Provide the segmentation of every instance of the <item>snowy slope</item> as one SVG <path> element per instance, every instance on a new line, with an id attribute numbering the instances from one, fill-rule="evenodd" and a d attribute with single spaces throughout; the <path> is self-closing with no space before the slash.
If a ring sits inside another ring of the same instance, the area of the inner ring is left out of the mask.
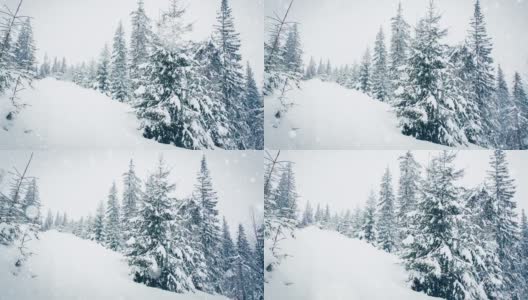
<path id="1" fill-rule="evenodd" d="M 282 252 L 290 255 L 278 266 L 265 286 L 265 299 L 270 300 L 346 300 L 417 300 L 438 299 L 413 291 L 407 285 L 405 272 L 395 256 L 381 251 L 362 241 L 348 238 L 334 231 L 321 230 L 315 227 L 309 227 L 296 232 L 296 238 L 283 241 L 281 245 Z"/>
<path id="2" fill-rule="evenodd" d="M 0 97 L 0 149 L 31 149 L 98 148 L 157 148 L 174 149 L 174 147 L 160 144 L 154 141 L 143 138 L 141 133 L 138 129 L 138 121 L 129 105 L 117 102 L 94 90 L 82 88 L 70 82 L 60 81 L 50 78 L 34 81 L 33 88 L 28 88 L 22 91 L 19 96 L 21 102 L 29 104 L 17 117 L 15 121 L 8 125 L 8 132 L 3 128 L 6 124 L 6 103 L 10 102 L 6 95 Z"/>
<path id="3" fill-rule="evenodd" d="M 122 255 L 107 249 L 91 241 L 83 240 L 73 235 L 54 231 L 50 231 L 40 234 L 40 240 L 30 242 L 29 248 L 35 254 L 29 258 L 25 268 L 16 276 L 11 273 L 16 269 L 13 265 L 14 249 L 0 246 L 0 300 L 71 300 L 75 299 L 128 300 L 143 300 L 147 299 L 172 300 L 228 300 L 221 296 L 212 296 L 204 293 L 178 294 L 157 289 L 133 282 L 128 273 L 128 267 Z"/>
<path id="4" fill-rule="evenodd" d="M 266 97 L 265 102 L 265 139 L 266 147 L 272 149 L 368 149 L 439 149 L 447 147 L 423 141 L 402 135 L 397 125 L 397 118 L 389 105 L 373 99 L 362 93 L 342 87 L 336 83 L 324 82 L 319 79 L 313 79 L 301 82 L 301 87 L 287 92 L 287 99 L 294 104 L 277 124 L 274 114 L 276 113 L 279 102 L 275 97 Z"/>

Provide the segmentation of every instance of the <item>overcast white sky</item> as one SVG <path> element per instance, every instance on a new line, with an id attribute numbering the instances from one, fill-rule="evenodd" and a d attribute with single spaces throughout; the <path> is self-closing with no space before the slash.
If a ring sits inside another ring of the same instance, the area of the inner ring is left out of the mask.
<path id="1" fill-rule="evenodd" d="M 355 0 L 295 0 L 290 15 L 290 20 L 300 23 L 301 38 L 307 58 L 310 56 L 328 58 L 335 64 L 350 64 L 361 59 L 368 44 L 372 49 L 376 34 L 382 25 L 385 33 L 387 46 L 390 36 L 390 18 L 395 15 L 399 0 L 377 0 L 373 1 Z M 528 0 L 481 0 L 488 31 L 494 44 L 493 55 L 495 62 L 501 64 L 511 83 L 514 70 L 519 70 L 528 76 L 528 39 L 526 33 L 528 26 Z M 469 27 L 469 22 L 473 12 L 473 0 L 436 0 L 436 6 L 442 14 L 442 26 L 450 31 L 446 40 L 451 44 L 463 41 Z M 417 0 L 401 0 L 405 19 L 413 27 L 424 14 L 429 1 Z M 266 0 L 265 15 L 269 16 L 274 11 L 284 13 L 290 0 Z"/>
<path id="2" fill-rule="evenodd" d="M 390 168 L 393 179 L 394 192 L 397 192 L 397 186 L 399 175 L 399 168 L 398 157 L 406 151 L 379 150 L 377 151 L 281 151 L 281 159 L 294 162 L 294 169 L 296 176 L 298 191 L 301 198 L 300 206 L 303 210 L 306 202 L 328 204 L 335 209 L 353 209 L 358 205 L 363 206 L 371 189 L 378 193 L 381 179 L 386 167 Z M 472 151 L 459 151 L 455 162 L 458 168 L 465 168 L 465 176 L 458 182 L 467 188 L 474 187 L 483 182 L 488 169 L 489 157 L 492 152 L 483 150 L 474 150 Z M 524 208 L 528 213 L 528 188 L 526 184 L 528 180 L 528 151 L 507 151 L 510 173 L 515 180 L 517 187 L 515 198 L 519 207 Z M 422 151 L 413 151 L 415 157 L 422 165 L 426 165 L 430 158 L 438 153 L 438 151 L 420 150 Z"/>
<path id="3" fill-rule="evenodd" d="M 65 57 L 72 62 L 88 61 L 90 58 L 98 56 L 105 42 L 111 43 L 119 20 L 123 21 L 128 41 L 130 36 L 130 14 L 137 6 L 137 0 L 24 0 L 22 14 L 33 17 L 33 24 L 39 59 L 42 59 L 46 51 L 50 57 Z M 235 20 L 236 30 L 240 33 L 242 44 L 241 50 L 244 61 L 249 60 L 255 71 L 258 82 L 262 81 L 263 63 L 263 0 L 229 0 Z M 194 24 L 193 39 L 202 40 L 210 36 L 213 30 L 213 26 L 216 22 L 216 13 L 220 6 L 222 0 L 181 0 L 188 8 L 186 19 Z M 160 10 L 168 7 L 169 0 L 145 0 L 145 9 L 150 18 L 154 20 L 158 18 Z M 0 0 L 0 4 L 5 2 L 10 7 L 14 7 L 18 0 Z"/>
<path id="4" fill-rule="evenodd" d="M 121 199 L 122 191 L 122 174 L 128 169 L 129 159 L 134 159 L 138 176 L 144 181 L 147 175 L 154 170 L 160 153 L 162 153 L 168 166 L 172 167 L 171 179 L 176 185 L 175 197 L 186 197 L 192 193 L 203 152 L 199 151 L 175 151 L 43 151 L 34 153 L 34 157 L 29 170 L 29 174 L 38 178 L 41 199 L 45 214 L 48 209 L 65 211 L 69 215 L 76 218 L 94 213 L 99 201 L 106 201 L 111 184 L 115 179 Z M 263 163 L 262 153 L 258 151 L 206 151 L 206 157 L 209 165 L 214 187 L 219 197 L 218 205 L 221 214 L 225 215 L 233 231 L 235 230 L 240 221 L 247 226 L 251 226 L 251 210 L 255 210 L 258 217 L 263 215 L 262 175 Z M 23 151 L 0 151 L 0 168 L 9 171 L 15 165 L 20 171 L 25 165 L 31 152 Z M 0 190 L 5 189 L 8 182 L 1 183 Z"/>

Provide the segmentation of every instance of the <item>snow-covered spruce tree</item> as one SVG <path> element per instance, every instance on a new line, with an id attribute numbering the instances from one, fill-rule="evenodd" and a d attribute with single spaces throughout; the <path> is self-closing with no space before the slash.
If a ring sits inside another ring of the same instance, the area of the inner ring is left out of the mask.
<path id="1" fill-rule="evenodd" d="M 414 239 L 404 244 L 403 258 L 409 274 L 409 279 L 414 290 L 423 292 L 431 296 L 441 297 L 448 300 L 481 299 L 482 289 L 479 283 L 477 273 L 472 263 L 469 249 L 462 243 L 457 242 L 462 238 L 461 229 L 465 224 L 464 219 L 463 204 L 460 200 L 462 190 L 456 183 L 463 175 L 463 170 L 457 170 L 452 163 L 457 155 L 444 150 L 438 157 L 434 157 L 426 169 L 426 177 L 421 188 L 422 196 L 419 201 L 416 216 L 417 223 Z"/>
<path id="2" fill-rule="evenodd" d="M 298 84 L 298 82 L 302 77 L 302 72 L 303 66 L 302 57 L 303 53 L 300 40 L 300 36 L 297 23 L 295 23 L 290 29 L 288 33 L 283 52 L 284 54 L 284 62 L 287 72 L 291 75 L 287 76 L 296 84 Z M 329 61 L 327 67 L 329 67 Z"/>
<path id="3" fill-rule="evenodd" d="M 375 191 L 371 191 L 369 195 L 367 200 L 366 205 L 364 212 L 362 226 L 358 235 L 359 238 L 364 240 L 369 243 L 374 244 L 376 240 L 376 198 L 374 192 Z"/>
<path id="4" fill-rule="evenodd" d="M 247 149 L 264 149 L 264 131 L 263 127 L 264 121 L 264 111 L 263 102 L 255 81 L 253 72 L 248 62 L 246 69 L 245 88 L 245 98 L 247 109 L 248 107 L 246 122 L 249 129 L 247 140 Z"/>
<path id="5" fill-rule="evenodd" d="M 513 116 L 514 128 L 513 137 L 511 138 L 514 142 L 513 143 L 515 146 L 511 149 L 518 149 L 523 150 L 528 149 L 528 97 L 524 89 L 522 80 L 520 74 L 517 72 L 515 72 L 512 93 L 512 99 L 514 103 L 515 107 L 515 112 Z"/>
<path id="6" fill-rule="evenodd" d="M 418 202 L 420 178 L 420 164 L 415 159 L 411 151 L 407 151 L 405 154 L 399 157 L 399 168 L 400 172 L 398 193 L 397 200 L 397 217 L 398 239 L 400 243 L 408 237 L 408 236 L 413 234 L 413 220 L 414 218 L 413 213 L 416 209 L 417 202 Z"/>
<path id="7" fill-rule="evenodd" d="M 495 146 L 492 139 L 497 126 L 492 111 L 494 106 L 493 101 L 494 80 L 493 69 L 493 60 L 491 56 L 492 46 L 491 40 L 488 36 L 483 15 L 481 11 L 480 0 L 475 0 L 474 9 L 474 13 L 470 22 L 470 28 L 467 39 L 468 46 L 471 57 L 471 63 L 465 71 L 469 76 L 468 88 L 472 91 L 471 95 L 472 97 L 469 101 L 474 102 L 479 109 L 481 128 L 472 128 L 468 133 L 468 140 L 472 143 L 484 146 Z"/>
<path id="8" fill-rule="evenodd" d="M 134 234 L 134 239 L 127 254 L 129 263 L 135 281 L 151 286 L 179 293 L 195 290 L 191 279 L 192 264 L 185 250 L 190 250 L 183 247 L 177 242 L 183 242 L 182 240 L 174 241 L 173 239 L 180 233 L 177 228 L 182 230 L 186 228 L 171 226 L 176 217 L 173 210 L 176 200 L 170 196 L 176 187 L 167 180 L 170 174 L 162 158 L 160 158 L 156 171 L 149 176 L 145 185 L 145 191 L 140 208 L 136 226 L 137 230 Z"/>
<path id="9" fill-rule="evenodd" d="M 311 79 L 317 76 L 316 64 L 315 61 L 313 57 L 311 57 L 308 65 L 306 69 L 306 73 L 305 74 L 304 79 L 307 80 Z"/>
<path id="10" fill-rule="evenodd" d="M 322 58 L 321 57 L 317 68 L 317 76 L 322 77 L 320 76 L 325 75 L 326 69 L 326 68 L 323 62 Z"/>
<path id="11" fill-rule="evenodd" d="M 485 185 L 481 185 L 476 188 L 468 191 L 464 198 L 465 203 L 466 223 L 461 231 L 461 240 L 463 240 L 465 245 L 473 245 L 471 255 L 473 259 L 473 263 L 484 291 L 489 299 L 503 299 L 507 298 L 507 293 L 505 292 L 504 277 L 497 251 L 497 244 L 493 235 L 494 227 L 494 220 L 489 218 L 493 215 L 489 213 L 493 210 L 491 197 Z"/>
<path id="12" fill-rule="evenodd" d="M 330 229 L 331 217 L 330 208 L 328 204 L 326 204 L 325 209 L 322 215 L 322 218 L 321 223 L 324 229 Z"/>
<path id="13" fill-rule="evenodd" d="M 372 78 L 371 61 L 371 57 L 369 48 L 367 48 L 363 56 L 360 67 L 359 71 L 358 84 L 358 89 L 362 92 L 368 94 L 371 92 Z"/>
<path id="14" fill-rule="evenodd" d="M 228 297 L 235 298 L 236 292 L 236 267 L 235 263 L 237 256 L 236 249 L 232 239 L 228 223 L 224 216 L 223 221 L 221 243 L 222 271 L 223 276 L 221 284 L 222 293 Z"/>
<path id="15" fill-rule="evenodd" d="M 237 149 L 246 149 L 247 138 L 249 137 L 249 129 L 247 125 L 249 115 L 248 103 L 243 100 L 244 82 L 243 68 L 241 64 L 240 43 L 239 35 L 236 31 L 234 25 L 234 19 L 232 15 L 232 11 L 227 0 L 222 0 L 220 9 L 217 14 L 217 22 L 213 36 L 214 41 L 219 51 L 219 69 L 220 73 L 218 79 L 221 100 L 226 110 L 229 122 L 228 133 L 232 140 L 232 145 L 227 146 Z"/>
<path id="16" fill-rule="evenodd" d="M 252 251 L 246 236 L 244 228 L 240 223 L 238 227 L 237 238 L 237 243 L 236 247 L 237 255 L 235 260 L 236 272 L 236 286 L 235 299 L 253 299 L 252 295 L 253 291 L 251 288 L 254 283 L 254 274 L 252 264 Z"/>
<path id="17" fill-rule="evenodd" d="M 318 203 L 316 209 L 315 213 L 314 214 L 314 222 L 317 224 L 321 222 L 322 216 L 322 212 L 321 208 L 320 203 Z"/>
<path id="18" fill-rule="evenodd" d="M 382 178 L 379 195 L 378 208 L 378 216 L 377 214 L 378 221 L 376 225 L 378 235 L 377 240 L 378 245 L 381 249 L 390 253 L 396 250 L 397 236 L 395 205 L 395 198 L 392 185 L 392 177 L 389 169 L 387 168 Z"/>
<path id="19" fill-rule="evenodd" d="M 122 215 L 122 223 L 123 241 L 126 243 L 132 236 L 133 231 L 133 227 L 135 223 L 135 218 L 137 217 L 138 209 L 140 204 L 142 191 L 141 190 L 141 180 L 137 176 L 135 172 L 135 168 L 134 164 L 132 160 L 130 160 L 129 167 L 128 171 L 123 174 L 123 184 L 124 188 L 123 192 Z"/>
<path id="20" fill-rule="evenodd" d="M 414 39 L 411 46 L 408 64 L 406 68 L 407 78 L 402 92 L 396 100 L 395 106 L 401 129 L 403 134 L 435 143 L 453 146 L 468 143 L 463 128 L 466 119 L 465 112 L 466 112 L 465 101 L 462 96 L 460 90 L 462 86 L 460 79 L 454 76 L 455 70 L 447 59 L 447 46 L 442 43 L 442 38 L 446 35 L 447 31 L 439 27 L 440 16 L 437 12 L 431 0 L 426 16 L 419 21 Z"/>
<path id="21" fill-rule="evenodd" d="M 34 72 L 34 68 L 36 63 L 35 57 L 35 53 L 36 49 L 33 38 L 33 34 L 31 24 L 28 17 L 21 27 L 16 44 L 14 46 L 14 56 L 17 66 L 19 69 L 31 74 L 31 78 L 35 76 Z"/>
<path id="22" fill-rule="evenodd" d="M 218 216 L 217 202 L 218 198 L 215 190 L 213 189 L 212 180 L 206 160 L 204 155 L 201 161 L 200 170 L 197 176 L 197 183 L 193 192 L 193 196 L 197 201 L 201 209 L 199 218 L 196 222 L 200 229 L 196 234 L 198 234 L 206 261 L 207 270 L 206 281 L 204 287 L 204 291 L 220 293 L 221 291 L 220 284 L 222 276 L 222 258 L 219 251 L 221 244 L 221 231 Z"/>
<path id="23" fill-rule="evenodd" d="M 371 75 L 372 89 L 372 95 L 377 99 L 383 102 L 388 101 L 390 96 L 390 84 L 387 63 L 387 53 L 386 51 L 384 33 L 381 27 L 376 37 L 372 62 L 372 71 Z"/>
<path id="24" fill-rule="evenodd" d="M 43 62 L 40 67 L 39 70 L 39 78 L 43 78 L 48 77 L 51 71 L 50 70 L 49 59 L 47 54 L 45 54 L 44 57 Z"/>
<path id="25" fill-rule="evenodd" d="M 142 85 L 141 79 L 143 78 L 142 72 L 145 65 L 148 61 L 151 49 L 150 46 L 152 35 L 151 22 L 144 9 L 144 4 L 143 0 L 138 0 L 137 9 L 131 13 L 132 21 L 132 27 L 130 43 L 130 70 L 129 68 L 131 91 L 133 92 Z"/>
<path id="26" fill-rule="evenodd" d="M 521 274 L 527 284 L 528 282 L 528 222 L 526 214 L 523 208 L 521 215 L 521 224 L 520 228 L 521 232 L 520 239 L 520 248 L 521 256 L 522 260 L 520 269 L 522 273 Z M 528 287 L 526 284 L 523 290 L 523 293 L 526 297 L 528 294 Z"/>
<path id="27" fill-rule="evenodd" d="M 48 210 L 48 212 L 44 221 L 44 226 L 42 227 L 42 231 L 46 231 L 51 229 L 53 225 L 53 215 L 51 210 Z"/>
<path id="28" fill-rule="evenodd" d="M 98 67 L 97 72 L 97 88 L 101 93 L 108 94 L 111 88 L 110 81 L 110 54 L 109 49 L 106 43 L 100 55 Z"/>
<path id="29" fill-rule="evenodd" d="M 495 111 L 497 123 L 497 127 L 494 133 L 494 139 L 496 147 L 500 149 L 511 149 L 512 145 L 512 141 L 509 139 L 514 135 L 510 134 L 513 130 L 513 122 L 512 118 L 515 110 L 514 104 L 511 100 L 507 84 L 501 67 L 499 64 L 497 71 L 497 80 L 495 90 Z"/>
<path id="30" fill-rule="evenodd" d="M 264 257 L 265 253 L 264 232 L 264 224 L 259 224 L 261 225 L 256 225 L 255 240 L 254 267 L 256 276 L 254 282 L 254 298 L 257 300 L 263 300 L 264 298 Z"/>
<path id="31" fill-rule="evenodd" d="M 109 192 L 107 203 L 105 219 L 106 219 L 104 229 L 105 243 L 107 247 L 113 250 L 117 250 L 121 248 L 122 237 L 121 236 L 121 228 L 120 209 L 119 202 L 117 194 L 117 190 L 115 182 L 114 182 Z"/>
<path id="32" fill-rule="evenodd" d="M 128 67 L 127 52 L 124 29 L 121 21 L 119 24 L 114 37 L 112 54 L 111 59 L 110 88 L 112 98 L 122 102 L 127 101 L 129 95 L 130 87 Z"/>
<path id="33" fill-rule="evenodd" d="M 98 206 L 94 220 L 93 233 L 94 240 L 102 244 L 105 240 L 105 210 L 104 203 L 101 201 Z"/>
<path id="34" fill-rule="evenodd" d="M 488 170 L 488 182 L 490 193 L 490 208 L 487 212 L 487 218 L 493 222 L 493 235 L 497 243 L 497 247 L 498 255 L 504 275 L 505 286 L 510 299 L 519 299 L 520 287 L 521 279 L 519 275 L 519 266 L 520 258 L 517 249 L 517 245 L 519 237 L 518 232 L 517 215 L 515 211 L 516 207 L 516 203 L 514 198 L 515 190 L 514 180 L 510 176 L 505 152 L 501 150 L 495 150 L 490 159 L 490 170 Z"/>
<path id="35" fill-rule="evenodd" d="M 306 204 L 306 205 L 302 218 L 301 222 L 301 226 L 305 227 L 313 224 L 314 222 L 314 217 L 312 208 L 309 201 Z"/>
<path id="36" fill-rule="evenodd" d="M 394 93 L 398 94 L 401 90 L 400 88 L 403 84 L 403 79 L 405 75 L 405 66 L 407 62 L 408 55 L 408 51 L 410 44 L 410 27 L 403 17 L 403 12 L 401 2 L 399 2 L 396 16 L 391 19 L 391 36 L 389 60 L 389 72 L 391 87 L 391 94 Z"/>

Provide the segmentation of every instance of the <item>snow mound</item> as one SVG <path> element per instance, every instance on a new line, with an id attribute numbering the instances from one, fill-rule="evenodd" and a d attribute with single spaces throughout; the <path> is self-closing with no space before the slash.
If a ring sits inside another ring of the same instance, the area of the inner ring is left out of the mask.
<path id="1" fill-rule="evenodd" d="M 55 149 L 74 148 L 78 149 L 93 148 L 153 148 L 174 149 L 173 146 L 160 144 L 152 140 L 145 139 L 139 129 L 139 123 L 131 107 L 127 104 L 116 101 L 94 90 L 83 88 L 71 82 L 60 81 L 52 78 L 33 81 L 33 88 L 28 87 L 19 94 L 19 101 L 28 105 L 17 115 L 15 120 L 11 122 L 6 121 L 5 117 L 8 112 L 6 103 L 11 103 L 7 95 L 0 96 L 0 113 L 0 149 Z"/>
<path id="2" fill-rule="evenodd" d="M 400 300 L 415 300 L 438 299 L 411 290 L 406 282 L 406 274 L 397 257 L 377 249 L 371 245 L 359 240 L 348 238 L 334 231 L 321 230 L 315 227 L 309 227 L 296 232 L 296 238 L 283 241 L 281 245 L 281 251 L 289 255 L 274 271 L 265 286 L 265 298 L 271 300 L 324 300 L 328 299 L 339 300 L 385 300 L 389 299 Z"/>
<path id="3" fill-rule="evenodd" d="M 286 93 L 287 102 L 293 105 L 283 116 L 279 123 L 275 117 L 280 101 L 276 96 L 266 97 L 265 102 L 265 137 L 266 147 L 272 149 L 331 149 L 335 150 L 344 149 L 367 149 L 371 150 L 380 149 L 423 149 L 427 150 L 448 148 L 441 145 L 419 140 L 402 134 L 398 126 L 397 118 L 390 105 L 373 99 L 358 91 L 345 88 L 333 82 L 323 82 L 319 78 L 301 82 L 300 89 L 294 89 Z"/>
<path id="4" fill-rule="evenodd" d="M 199 292 L 186 294 L 178 294 L 157 289 L 133 282 L 129 274 L 129 269 L 124 257 L 120 254 L 107 249 L 94 242 L 81 239 L 71 234 L 52 231 L 41 233 L 39 240 L 34 240 L 29 243 L 29 250 L 34 253 L 23 266 L 21 270 L 15 270 L 14 263 L 17 251 L 13 247 L 7 248 L 0 245 L 0 300 L 33 300 L 37 299 L 44 300 L 92 299 L 113 300 L 142 300 L 146 299 L 175 300 L 228 300 L 221 296 L 214 296 Z"/>

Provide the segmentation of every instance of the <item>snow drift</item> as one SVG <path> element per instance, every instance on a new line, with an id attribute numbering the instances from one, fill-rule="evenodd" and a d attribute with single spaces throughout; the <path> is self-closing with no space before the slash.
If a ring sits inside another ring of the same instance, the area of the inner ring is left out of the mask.
<path id="1" fill-rule="evenodd" d="M 296 238 L 290 238 L 281 243 L 281 252 L 289 254 L 269 277 L 265 287 L 265 298 L 271 300 L 324 300 L 329 299 L 342 300 L 384 300 L 388 299 L 401 300 L 417 300 L 436 299 L 410 289 L 406 282 L 407 275 L 396 256 L 382 251 L 360 240 L 348 238 L 334 231 L 321 230 L 315 227 L 310 227 L 296 231 Z"/>
<path id="2" fill-rule="evenodd" d="M 119 299 L 128 300 L 160 299 L 181 300 L 228 300 L 222 296 L 214 296 L 199 292 L 186 294 L 178 294 L 149 287 L 133 282 L 129 274 L 129 269 L 124 257 L 120 254 L 107 249 L 94 242 L 81 239 L 71 234 L 63 233 L 52 230 L 40 234 L 40 239 L 31 241 L 29 245 L 29 250 L 34 253 L 19 271 L 15 266 L 17 248 L 0 246 L 0 300 L 33 300 L 37 299 L 44 300 L 89 299 L 115 300 Z"/>
<path id="3" fill-rule="evenodd" d="M 0 149 L 55 149 L 74 148 L 78 149 L 91 148 L 157 148 L 174 149 L 173 146 L 160 144 L 152 140 L 145 139 L 139 129 L 139 123 L 131 107 L 127 104 L 119 102 L 94 90 L 83 88 L 71 82 L 61 81 L 51 78 L 33 81 L 33 88 L 28 87 L 19 94 L 19 102 L 28 105 L 17 115 L 15 120 L 10 122 L 4 119 L 8 111 L 9 95 L 0 96 Z"/>
<path id="4" fill-rule="evenodd" d="M 372 150 L 379 149 L 442 149 L 447 147 L 403 135 L 398 127 L 398 120 L 390 105 L 373 99 L 358 91 L 345 88 L 333 82 L 323 82 L 319 78 L 306 81 L 302 81 L 299 89 L 294 89 L 286 93 L 287 102 L 293 105 L 287 112 L 282 114 L 282 119 L 278 123 L 275 114 L 280 106 L 280 100 L 275 96 L 267 97 L 265 101 L 265 137 L 266 147 L 272 149 L 368 149 Z"/>

